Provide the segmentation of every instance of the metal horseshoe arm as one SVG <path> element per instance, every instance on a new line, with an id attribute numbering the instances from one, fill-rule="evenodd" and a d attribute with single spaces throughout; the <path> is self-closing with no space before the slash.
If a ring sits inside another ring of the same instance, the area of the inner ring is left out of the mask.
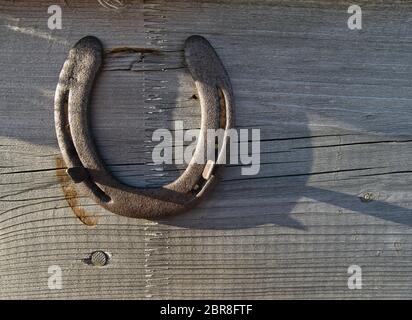
<path id="1" fill-rule="evenodd" d="M 233 96 L 229 78 L 217 54 L 207 40 L 200 36 L 189 37 L 185 43 L 185 59 L 198 91 L 201 109 L 201 127 L 197 145 L 192 160 L 181 176 L 173 182 L 162 187 L 154 189 L 134 188 L 122 183 L 112 176 L 105 166 L 95 146 L 89 124 L 88 107 L 95 77 L 102 62 L 102 45 L 97 38 L 89 36 L 80 40 L 71 50 L 61 72 L 55 95 L 55 120 L 57 137 L 64 161 L 68 167 L 67 172 L 75 182 L 84 189 L 103 207 L 119 215 L 141 218 L 152 218 L 172 214 L 186 210 L 196 204 L 215 181 L 217 165 L 210 161 L 205 164 L 203 157 L 207 142 L 207 129 L 222 129 L 221 119 L 224 112 L 223 129 L 230 129 L 233 125 Z M 226 153 L 227 134 L 225 134 L 223 147 L 219 151 L 219 157 Z M 224 111 L 223 109 L 219 92 L 224 96 Z"/>

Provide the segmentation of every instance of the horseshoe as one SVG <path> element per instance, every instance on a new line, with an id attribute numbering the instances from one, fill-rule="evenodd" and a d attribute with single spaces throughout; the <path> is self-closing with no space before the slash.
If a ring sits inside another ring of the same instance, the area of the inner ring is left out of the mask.
<path id="1" fill-rule="evenodd" d="M 88 36 L 78 41 L 70 51 L 61 71 L 55 95 L 55 122 L 58 144 L 67 167 L 66 171 L 73 181 L 89 194 L 96 202 L 111 212 L 124 216 L 138 218 L 154 218 L 173 214 L 187 210 L 199 202 L 217 181 L 221 160 L 225 156 L 228 139 L 228 130 L 234 126 L 233 111 L 233 93 L 228 75 L 216 52 L 206 39 L 196 35 L 185 40 L 185 61 L 194 80 L 199 96 L 201 111 L 201 125 L 200 132 L 192 159 L 181 176 L 171 183 L 158 188 L 135 188 L 121 183 L 107 170 L 95 146 L 90 128 L 87 109 L 94 80 L 102 61 L 103 51 L 101 42 L 96 37 Z M 210 160 L 204 161 L 204 156 L 207 144 L 207 129 L 224 129 L 223 144 L 218 152 L 216 161 Z"/>

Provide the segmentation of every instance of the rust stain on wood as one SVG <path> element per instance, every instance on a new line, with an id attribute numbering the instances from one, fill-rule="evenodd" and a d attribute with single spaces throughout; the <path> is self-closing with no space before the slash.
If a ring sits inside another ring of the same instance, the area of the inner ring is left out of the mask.
<path id="1" fill-rule="evenodd" d="M 81 206 L 78 201 L 78 194 L 73 183 L 72 183 L 70 178 L 67 174 L 64 168 L 66 167 L 64 160 L 60 157 L 56 157 L 56 175 L 61 186 L 66 200 L 72 210 L 78 219 L 84 224 L 88 226 L 93 226 L 97 225 L 98 219 L 95 215 L 89 215 Z"/>

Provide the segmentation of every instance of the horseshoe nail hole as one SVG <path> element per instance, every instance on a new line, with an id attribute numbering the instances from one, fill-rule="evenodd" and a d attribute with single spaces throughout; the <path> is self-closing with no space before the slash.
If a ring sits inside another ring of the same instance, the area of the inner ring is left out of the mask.
<path id="1" fill-rule="evenodd" d="M 217 137 L 215 137 L 215 142 L 214 157 L 215 161 L 217 161 L 219 156 L 219 138 Z"/>
<path id="2" fill-rule="evenodd" d="M 226 106 L 225 97 L 222 89 L 218 87 L 217 89 L 219 98 L 219 105 L 220 107 L 219 112 L 220 128 L 225 129 L 226 127 Z"/>
<path id="3" fill-rule="evenodd" d="M 206 182 L 206 180 L 202 177 L 200 177 L 196 184 L 192 189 L 192 191 L 195 195 L 196 194 L 200 191 L 201 191 L 201 190 L 203 186 Z"/>
<path id="4" fill-rule="evenodd" d="M 194 93 L 191 97 L 191 99 L 196 100 L 198 100 L 198 96 L 195 94 Z"/>
<path id="5" fill-rule="evenodd" d="M 83 262 L 89 265 L 95 266 L 98 267 L 102 267 L 106 266 L 109 262 L 111 258 L 109 254 L 101 250 L 96 250 L 98 251 L 93 251 L 87 258 L 83 260 Z"/>

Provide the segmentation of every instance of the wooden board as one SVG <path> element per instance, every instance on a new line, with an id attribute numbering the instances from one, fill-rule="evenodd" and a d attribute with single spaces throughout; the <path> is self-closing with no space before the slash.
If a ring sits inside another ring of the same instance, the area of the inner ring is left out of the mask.
<path id="1" fill-rule="evenodd" d="M 118 9 L 108 10 L 95 1 L 59 1 L 63 11 L 63 29 L 50 31 L 47 26 L 47 1 L 3 1 L 0 7 L 0 298 L 135 298 L 140 299 L 197 298 L 412 298 L 412 90 L 411 86 L 412 72 L 412 4 L 406 2 L 358 1 L 363 10 L 363 30 L 348 30 L 347 25 L 349 2 L 328 0 L 262 1 L 127 1 Z M 92 126 L 100 152 L 114 175 L 124 182 L 135 186 L 160 185 L 177 177 L 183 168 L 151 166 L 152 132 L 158 128 L 172 128 L 174 120 L 183 120 L 186 128 L 198 128 L 200 119 L 198 101 L 192 97 L 195 92 L 194 84 L 183 63 L 183 41 L 191 34 L 200 34 L 209 39 L 222 59 L 232 80 L 236 102 L 236 121 L 238 128 L 261 128 L 261 170 L 257 176 L 242 176 L 238 165 L 227 166 L 221 182 L 208 200 L 186 214 L 157 221 L 124 218 L 105 211 L 76 190 L 65 175 L 54 131 L 53 98 L 60 70 L 71 46 L 86 34 L 101 38 L 106 51 L 105 65 L 96 82 L 91 105 Z M 109 266 L 97 268 L 83 262 L 93 250 L 104 250 L 112 256 Z M 349 265 L 359 265 L 362 269 L 362 290 L 350 290 L 347 285 Z M 50 290 L 48 269 L 53 264 L 62 268 L 63 286 L 62 290 Z"/>

